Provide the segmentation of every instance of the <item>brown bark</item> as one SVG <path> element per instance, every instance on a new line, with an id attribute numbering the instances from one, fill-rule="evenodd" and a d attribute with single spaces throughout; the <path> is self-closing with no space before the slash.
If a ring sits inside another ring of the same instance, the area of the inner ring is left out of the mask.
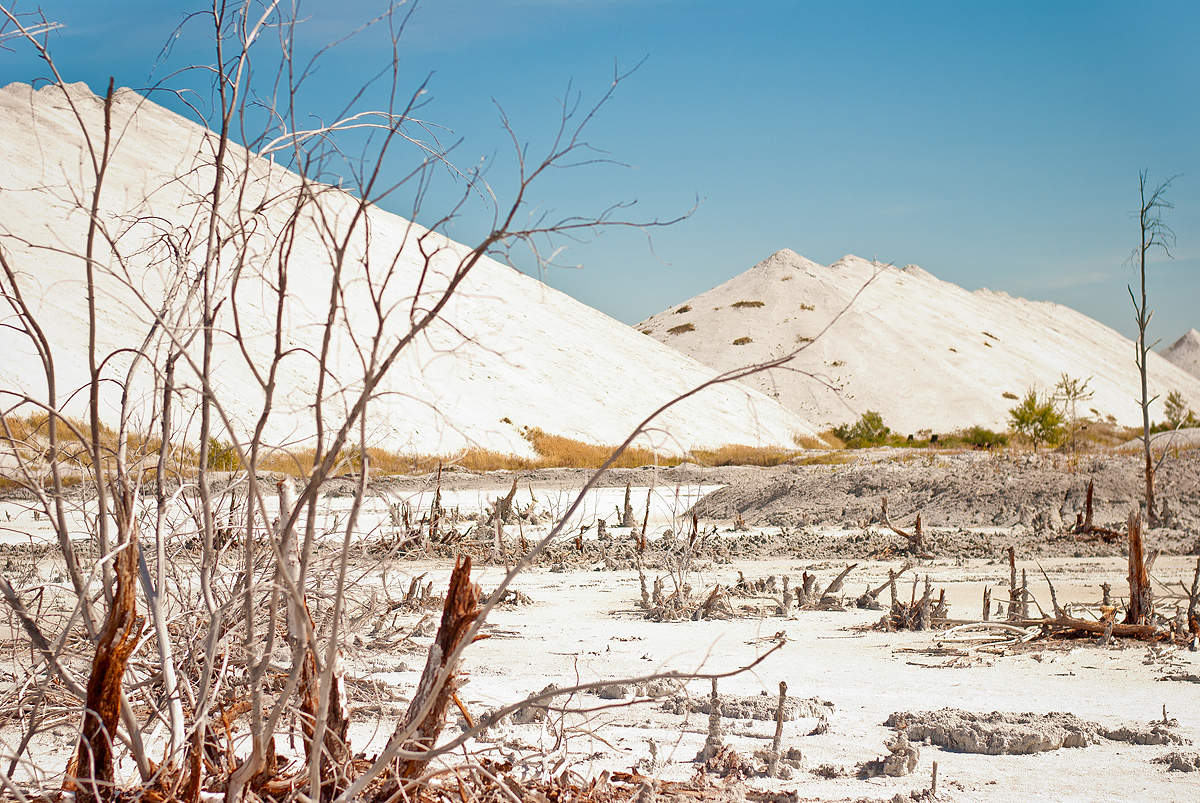
<path id="1" fill-rule="evenodd" d="M 126 491 L 113 499 L 116 515 L 124 520 L 119 530 L 125 534 L 114 562 L 116 588 L 110 608 L 98 637 L 87 687 L 86 704 L 77 752 L 73 760 L 76 798 L 81 803 L 108 801 L 116 798 L 113 740 L 118 726 L 122 695 L 122 680 L 128 659 L 136 647 L 140 618 L 136 615 L 135 594 L 137 579 L 137 547 L 132 492 Z"/>
<path id="2" fill-rule="evenodd" d="M 1144 557 L 1141 520 L 1137 513 L 1131 513 L 1128 522 L 1129 550 L 1129 573 L 1128 578 L 1130 594 L 1125 624 L 1132 625 L 1142 625 L 1148 622 L 1153 613 L 1153 598 L 1148 571 Z"/>
<path id="3" fill-rule="evenodd" d="M 445 712 L 457 689 L 454 667 L 447 663 L 478 616 L 479 587 L 470 582 L 471 560 L 468 555 L 456 559 L 456 565 L 451 575 L 441 622 L 408 713 L 397 730 L 413 733 L 405 748 L 412 750 L 432 750 L 444 724 Z M 429 762 L 429 758 L 398 759 L 396 770 L 401 779 L 412 779 L 419 777 Z M 445 683 L 437 683 L 445 671 Z"/>
<path id="4" fill-rule="evenodd" d="M 1124 534 L 1117 530 L 1094 525 L 1094 481 L 1089 479 L 1085 500 L 1085 511 L 1081 514 L 1077 513 L 1075 526 L 1073 532 L 1078 535 L 1095 535 L 1106 542 L 1110 542 L 1119 538 Z"/>
<path id="5" fill-rule="evenodd" d="M 1017 619 L 1011 623 L 1019 627 L 1042 626 L 1048 627 L 1054 635 L 1062 636 L 1079 635 L 1103 635 L 1111 626 L 1111 635 L 1149 641 L 1168 639 L 1170 634 L 1150 624 L 1113 623 L 1102 620 L 1088 620 L 1062 616 L 1055 618 L 1031 619 Z"/>

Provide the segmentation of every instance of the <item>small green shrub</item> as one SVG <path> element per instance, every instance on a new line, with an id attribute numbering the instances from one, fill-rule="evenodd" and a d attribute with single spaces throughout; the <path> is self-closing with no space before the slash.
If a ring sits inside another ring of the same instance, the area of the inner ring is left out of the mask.
<path id="1" fill-rule="evenodd" d="M 1176 389 L 1169 393 L 1165 403 L 1164 411 L 1166 416 L 1166 421 L 1160 426 L 1162 430 L 1172 430 L 1184 427 L 1195 427 L 1200 426 L 1200 421 L 1187 404 L 1181 393 Z"/>
<path id="2" fill-rule="evenodd" d="M 740 300 L 732 304 L 732 307 L 737 308 L 757 308 L 764 307 L 765 305 L 764 301 L 752 300 Z"/>
<path id="3" fill-rule="evenodd" d="M 963 443 L 978 448 L 989 448 L 995 446 L 1005 446 L 1009 442 L 1007 433 L 999 433 L 981 426 L 973 426 L 961 432 L 960 436 Z"/>
<path id="4" fill-rule="evenodd" d="M 748 344 L 752 342 L 752 338 L 748 336 L 742 336 L 732 341 L 732 344 L 737 346 L 744 345 Z"/>
<path id="5" fill-rule="evenodd" d="M 854 424 L 837 426 L 833 430 L 833 434 L 849 448 L 862 448 L 881 445 L 887 442 L 891 430 L 883 422 L 879 412 L 867 410 Z"/>
<path id="6" fill-rule="evenodd" d="M 1010 409 L 1010 421 L 1014 430 L 1028 438 L 1032 443 L 1035 450 L 1041 442 L 1053 446 L 1061 442 L 1066 434 L 1065 418 L 1057 408 L 1053 399 L 1047 396 L 1039 395 L 1035 388 L 1030 388 L 1019 404 Z"/>
<path id="7" fill-rule="evenodd" d="M 696 330 L 694 325 L 691 322 L 672 327 L 667 330 L 668 334 L 680 334 Z"/>

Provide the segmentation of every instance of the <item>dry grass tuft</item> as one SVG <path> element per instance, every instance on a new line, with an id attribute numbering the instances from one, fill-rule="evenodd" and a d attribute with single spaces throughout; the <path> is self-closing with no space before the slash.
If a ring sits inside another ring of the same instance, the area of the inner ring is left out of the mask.
<path id="1" fill-rule="evenodd" d="M 845 442 L 835 434 L 834 429 L 829 429 L 819 433 L 820 438 L 828 444 L 827 448 L 842 449 L 846 448 Z"/>
<path id="2" fill-rule="evenodd" d="M 853 455 L 844 451 L 834 451 L 802 457 L 795 461 L 797 465 L 838 465 L 851 463 L 854 459 Z"/>
<path id="3" fill-rule="evenodd" d="M 731 307 L 740 309 L 745 308 L 759 308 L 765 306 L 765 302 L 758 300 L 740 300 L 733 303 Z"/>
<path id="4" fill-rule="evenodd" d="M 750 466 L 774 466 L 792 461 L 797 455 L 797 451 L 776 447 L 763 447 L 732 444 L 705 450 L 693 450 L 690 454 L 692 460 L 702 465 L 713 466 L 745 465 Z"/>
<path id="5" fill-rule="evenodd" d="M 823 439 L 824 435 L 817 437 L 809 436 L 801 434 L 795 434 L 792 439 L 794 444 L 799 448 L 809 450 L 827 450 L 833 448 L 842 448 L 842 445 L 836 445 Z"/>
<path id="6" fill-rule="evenodd" d="M 403 453 L 372 447 L 365 449 L 371 471 L 380 475 L 405 475 L 431 473 L 441 466 L 456 466 L 477 472 L 547 468 L 600 468 L 615 449 L 614 445 L 590 443 L 531 427 L 521 432 L 537 456 L 528 457 L 479 448 L 441 455 Z M 628 448 L 612 466 L 626 468 L 654 465 L 669 467 L 688 461 L 707 466 L 773 466 L 791 462 L 806 462 L 802 450 L 829 450 L 829 443 L 809 436 L 798 435 L 793 438 L 796 448 L 732 444 L 680 454 L 660 453 L 639 445 Z M 49 457 L 45 452 L 45 415 L 6 418 L 12 433 L 11 442 L 0 434 L 0 448 L 18 449 L 27 460 L 45 465 Z M 259 472 L 301 477 L 312 475 L 316 453 L 310 448 L 277 449 L 261 453 L 258 459 Z M 66 479 L 76 483 L 88 467 L 81 445 L 65 429 L 58 456 Z M 147 476 L 152 475 L 159 441 L 129 436 L 129 456 Z M 242 469 L 232 445 L 214 439 L 210 444 L 210 470 L 235 471 Z M 362 470 L 362 450 L 357 445 L 344 449 L 333 469 L 332 476 L 355 474 Z M 198 450 L 188 447 L 175 447 L 171 472 L 193 477 L 197 469 Z M 25 484 L 10 472 L 8 476 L 0 475 L 0 490 L 16 490 Z M 116 433 L 105 428 L 103 440 L 115 456 Z M 83 422 L 72 422 L 85 432 Z"/>
<path id="7" fill-rule="evenodd" d="M 693 323 L 687 323 L 672 327 L 667 330 L 668 334 L 679 334 L 694 331 L 695 327 Z"/>

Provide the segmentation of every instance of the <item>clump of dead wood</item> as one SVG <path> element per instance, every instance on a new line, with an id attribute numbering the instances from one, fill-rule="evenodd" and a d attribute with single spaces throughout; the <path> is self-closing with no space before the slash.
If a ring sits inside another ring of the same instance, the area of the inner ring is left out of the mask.
<path id="1" fill-rule="evenodd" d="M 904 602 L 898 594 L 895 572 L 889 572 L 888 588 L 891 602 L 887 614 L 877 623 L 876 628 L 887 631 L 914 630 L 929 630 L 938 626 L 943 626 L 948 616 L 948 604 L 945 597 L 945 589 L 941 589 L 935 599 L 930 577 L 925 577 L 922 594 L 917 597 L 918 578 L 913 578 L 909 602 Z"/>
<path id="2" fill-rule="evenodd" d="M 1159 553 L 1146 555 L 1140 514 L 1129 514 L 1124 535 L 1128 543 L 1128 593 L 1123 607 L 1113 598 L 1111 584 L 1103 583 L 1098 604 L 1087 606 L 1060 605 L 1055 587 L 1045 569 L 1038 567 L 1047 585 L 1050 605 L 1048 610 L 1043 609 L 1031 592 L 1027 569 L 1020 570 L 1019 581 L 1015 551 L 1011 546 L 1008 551 L 1010 574 L 1008 600 L 993 599 L 990 588 L 984 588 L 982 618 L 977 620 L 948 620 L 943 623 L 952 626 L 946 635 L 981 645 L 1010 645 L 1027 643 L 1041 639 L 1094 639 L 1107 646 L 1114 638 L 1187 645 L 1194 650 L 1200 648 L 1200 558 L 1197 563 L 1190 587 L 1180 582 L 1178 594 L 1165 586 L 1169 594 L 1156 599 L 1150 573 Z M 1174 611 L 1167 610 L 1166 601 L 1174 601 Z M 1033 616 L 1033 607 L 1038 608 L 1039 616 Z"/>
<path id="3" fill-rule="evenodd" d="M 726 619 L 741 616 L 778 616 L 786 618 L 799 611 L 841 611 L 853 606 L 862 609 L 883 609 L 877 598 L 900 576 L 912 568 L 910 562 L 890 572 L 890 581 L 874 588 L 868 586 L 861 595 L 854 597 L 845 593 L 845 582 L 858 563 L 849 564 L 826 584 L 822 584 L 816 574 L 805 570 L 796 582 L 785 574 L 749 579 L 739 570 L 737 582 L 727 586 L 718 583 L 706 586 L 697 593 L 687 579 L 674 574 L 657 576 L 650 583 L 640 562 L 638 568 L 641 593 L 639 603 L 647 618 L 656 621 Z M 668 593 L 666 585 L 669 578 L 673 588 Z"/>

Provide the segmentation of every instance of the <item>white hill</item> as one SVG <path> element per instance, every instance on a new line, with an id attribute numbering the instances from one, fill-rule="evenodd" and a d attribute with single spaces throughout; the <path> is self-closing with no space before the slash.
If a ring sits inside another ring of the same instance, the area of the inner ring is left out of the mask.
<path id="1" fill-rule="evenodd" d="M 1078 312 L 1058 304 L 1030 301 L 987 289 L 972 292 L 938 279 L 917 266 L 887 267 L 851 255 L 825 267 L 785 249 L 729 281 L 642 322 L 637 328 L 720 370 L 782 354 L 814 338 L 844 307 L 850 306 L 825 334 L 806 348 L 789 369 L 758 376 L 752 382 L 819 427 L 851 421 L 866 410 L 877 410 L 892 429 L 905 434 L 925 429 L 944 431 L 973 425 L 1004 426 L 1015 398 L 1032 385 L 1049 391 L 1064 372 L 1076 378 L 1092 377 L 1093 398 L 1079 412 L 1093 408 L 1126 424 L 1140 423 L 1134 344 L 1111 329 Z M 1200 381 L 1152 352 L 1149 369 L 1152 394 L 1179 389 L 1194 407 L 1200 407 Z M 852 305 L 851 298 L 873 278 Z"/>
<path id="2" fill-rule="evenodd" d="M 1171 345 L 1162 351 L 1162 356 L 1195 377 L 1200 377 L 1200 332 L 1192 328 Z"/>
<path id="3" fill-rule="evenodd" d="M 436 323 L 400 359 L 369 405 L 368 445 L 421 454 L 448 454 L 472 445 L 524 456 L 533 452 L 519 430 L 526 426 L 595 443 L 618 443 L 648 413 L 675 395 L 713 376 L 712 369 L 503 264 L 484 258 Z M 199 199 L 211 184 L 214 134 L 128 90 L 119 90 L 113 108 L 115 152 L 104 183 L 98 216 L 119 238 L 115 246 L 101 242 L 97 254 L 98 349 L 106 378 L 122 381 L 131 363 L 126 348 L 138 347 L 152 327 L 153 308 L 182 310 L 178 332 L 196 331 L 196 303 L 185 298 L 205 220 Z M 88 334 L 83 259 L 90 165 L 79 128 L 60 87 L 11 84 L 0 91 L 0 244 L 55 353 L 59 399 L 88 384 Z M 417 240 L 426 230 L 375 207 L 367 212 L 371 240 L 353 239 L 345 270 L 345 308 L 331 342 L 326 408 L 334 417 L 364 375 L 354 339 L 369 337 L 377 321 L 366 286 L 365 258 L 377 278 L 398 253 L 397 273 L 381 299 L 391 312 L 384 330 L 387 342 L 409 331 L 409 308 L 427 303 L 468 248 L 435 236 L 423 245 L 440 249 L 415 303 L 422 262 Z M 327 238 L 346 229 L 355 201 L 340 191 L 319 185 L 320 227 L 310 210 L 296 229 L 283 314 L 286 322 L 276 407 L 266 430 L 270 443 L 300 442 L 312 436 L 318 353 L 330 284 Z M 252 368 L 270 364 L 276 296 L 271 287 L 273 265 L 250 262 L 234 290 L 228 263 L 216 291 L 221 303 L 215 354 L 217 393 L 228 402 L 238 438 L 246 437 L 263 398 Z M 709 389 L 662 416 L 655 434 L 658 447 L 672 451 L 734 443 L 792 446 L 794 437 L 813 433 L 805 421 L 758 392 L 736 384 Z M 296 175 L 235 147 L 233 163 L 247 165 L 250 179 L 230 184 L 229 193 L 245 191 L 245 199 L 222 210 L 224 227 L 238 214 L 254 222 L 251 253 L 285 231 Z M 0 313 L 0 389 L 45 399 L 45 381 L 31 340 L 10 326 L 18 322 L 7 304 Z M 129 406 L 140 416 L 155 404 L 155 369 L 161 371 L 164 340 L 159 333 L 148 340 L 153 359 L 133 368 Z M 103 101 L 80 84 L 67 86 L 94 141 L 102 141 Z M 106 385 L 105 417 L 115 419 L 119 396 L 116 382 Z M 196 391 L 197 376 L 180 360 L 177 382 Z M 84 412 L 82 393 L 66 405 L 68 414 Z M 194 405 L 181 409 L 195 431 Z"/>

